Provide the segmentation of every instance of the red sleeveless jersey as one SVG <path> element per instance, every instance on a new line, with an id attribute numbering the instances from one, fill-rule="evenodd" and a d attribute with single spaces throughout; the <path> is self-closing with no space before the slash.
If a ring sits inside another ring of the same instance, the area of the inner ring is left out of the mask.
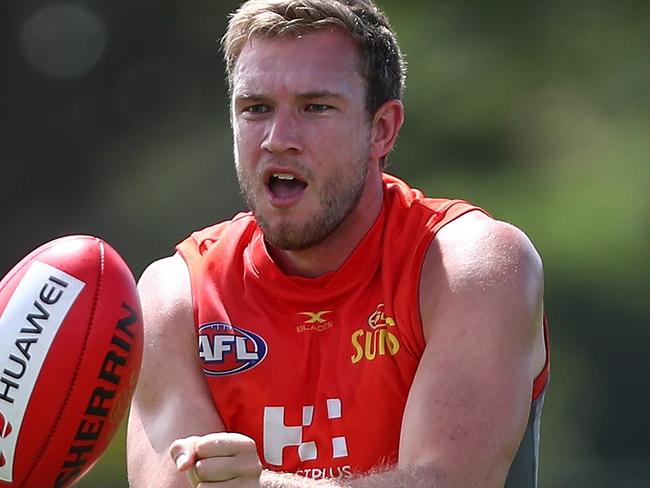
<path id="1" fill-rule="evenodd" d="M 198 231 L 176 247 L 190 268 L 199 357 L 217 410 L 228 431 L 239 432 L 256 439 L 260 459 L 266 469 L 298 473 L 313 478 L 342 477 L 396 462 L 402 417 L 409 389 L 425 345 L 419 306 L 419 282 L 423 258 L 438 229 L 469 211 L 480 209 L 460 200 L 429 199 L 396 178 L 384 174 L 384 202 L 378 218 L 362 241 L 338 270 L 316 278 L 286 276 L 270 258 L 261 231 L 250 213 L 239 214 L 229 221 Z M 542 392 L 547 372 L 536 380 L 535 396 Z"/>

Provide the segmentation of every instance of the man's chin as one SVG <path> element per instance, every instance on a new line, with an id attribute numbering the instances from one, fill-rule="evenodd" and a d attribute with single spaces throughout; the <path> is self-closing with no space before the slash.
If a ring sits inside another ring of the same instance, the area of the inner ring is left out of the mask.
<path id="1" fill-rule="evenodd" d="M 276 249 L 287 251 L 298 251 L 310 248 L 322 242 L 330 232 L 323 232 L 323 229 L 310 228 L 309 225 L 297 227 L 291 226 L 281 226 L 270 228 L 266 225 L 260 225 L 264 237 L 267 244 Z"/>
<path id="2" fill-rule="evenodd" d="M 310 239 L 305 239 L 304 235 L 299 236 L 289 233 L 268 233 L 263 231 L 264 237 L 267 244 L 276 249 L 287 251 L 298 251 L 307 249 L 317 243 Z"/>

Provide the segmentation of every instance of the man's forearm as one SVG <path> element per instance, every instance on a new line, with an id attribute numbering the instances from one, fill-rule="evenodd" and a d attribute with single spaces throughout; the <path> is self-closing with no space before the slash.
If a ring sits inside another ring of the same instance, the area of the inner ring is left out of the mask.
<path id="1" fill-rule="evenodd" d="M 347 480 L 343 486 L 353 488 L 448 488 L 450 485 L 446 476 L 433 466 L 410 466 L 408 467 L 398 468 L 375 473 Z"/>
<path id="2" fill-rule="evenodd" d="M 264 488 L 321 488 L 337 488 L 343 486 L 334 480 L 327 479 L 317 480 L 290 473 L 280 473 L 268 470 L 264 470 L 260 477 L 260 486 Z"/>
<path id="3" fill-rule="evenodd" d="M 278 473 L 267 470 L 263 472 L 260 480 L 262 487 L 267 488 L 398 488 L 446 488 L 450 486 L 446 477 L 433 467 L 427 466 L 420 466 L 387 470 L 353 478 L 341 479 L 328 479 L 316 480 L 289 473 Z"/>

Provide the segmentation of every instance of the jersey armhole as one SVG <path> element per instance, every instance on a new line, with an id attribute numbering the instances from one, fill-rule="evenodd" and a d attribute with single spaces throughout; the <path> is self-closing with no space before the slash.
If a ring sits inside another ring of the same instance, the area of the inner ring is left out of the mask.
<path id="1" fill-rule="evenodd" d="M 198 328 L 198 288 L 200 281 L 200 276 L 203 263 L 203 257 L 199 249 L 198 243 L 191 237 L 176 245 L 176 250 L 186 264 L 190 279 L 190 283 L 192 306 L 192 313 L 194 322 L 195 330 Z"/>
<path id="2" fill-rule="evenodd" d="M 548 320 L 546 314 L 543 315 L 543 323 L 544 341 L 546 357 L 544 366 L 533 382 L 532 400 L 535 401 L 543 394 L 548 383 L 550 375 L 550 355 L 549 332 Z"/>
<path id="3" fill-rule="evenodd" d="M 420 326 L 417 331 L 422 344 L 425 344 L 423 327 L 424 325 L 419 300 L 420 284 L 424 261 L 427 252 L 437 233 L 441 228 L 462 216 L 472 211 L 479 211 L 492 218 L 490 214 L 482 208 L 474 206 L 467 202 L 462 200 L 452 200 L 440 210 L 440 218 L 432 218 L 427 226 L 429 233 L 422 239 L 414 256 L 414 264 L 419 267 L 419 272 L 417 276 L 416 285 L 417 309 Z M 547 316 L 544 313 L 543 320 L 543 327 L 545 351 L 546 354 L 545 363 L 542 369 L 533 381 L 532 400 L 534 401 L 542 396 L 548 383 L 550 375 L 550 355 L 549 328 Z"/>
<path id="4" fill-rule="evenodd" d="M 424 348 L 426 344 L 424 336 L 424 322 L 422 316 L 420 297 L 420 288 L 425 257 L 428 251 L 439 230 L 456 219 L 472 211 L 478 211 L 492 218 L 488 212 L 465 201 L 456 199 L 449 201 L 432 216 L 426 225 L 426 233 L 418 245 L 413 258 L 413 270 L 412 275 L 417 279 L 413 279 L 416 301 L 416 315 L 419 326 L 415 328 L 419 344 Z"/>

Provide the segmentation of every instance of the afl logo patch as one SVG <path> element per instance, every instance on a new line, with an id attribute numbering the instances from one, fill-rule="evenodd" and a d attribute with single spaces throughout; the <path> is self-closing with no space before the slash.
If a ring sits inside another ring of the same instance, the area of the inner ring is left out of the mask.
<path id="1" fill-rule="evenodd" d="M 211 376 L 225 376 L 240 373 L 252 369 L 265 359 L 268 349 L 265 340 L 257 334 L 232 325 L 221 322 L 216 322 L 201 325 L 198 330 L 199 350 L 199 355 L 202 361 L 204 374 Z"/>

